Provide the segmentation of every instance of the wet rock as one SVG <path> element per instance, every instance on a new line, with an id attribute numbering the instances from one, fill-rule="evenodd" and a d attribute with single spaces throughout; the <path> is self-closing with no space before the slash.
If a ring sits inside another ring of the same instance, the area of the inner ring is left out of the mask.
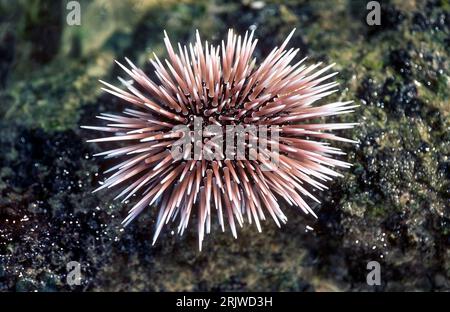
<path id="1" fill-rule="evenodd" d="M 398 29 L 401 24 L 405 19 L 404 13 L 399 10 L 393 5 L 389 3 L 382 2 L 380 8 L 381 8 L 380 13 L 381 21 L 381 25 L 377 25 L 369 26 L 368 24 L 368 34 L 371 36 L 387 31 L 394 30 Z M 365 18 L 364 21 L 365 23 Z"/>
<path id="2" fill-rule="evenodd" d="M 390 54 L 390 62 L 393 68 L 401 75 L 406 78 L 410 77 L 412 65 L 411 64 L 411 58 L 407 50 L 401 49 L 399 50 L 393 50 Z"/>
<path id="3" fill-rule="evenodd" d="M 31 130 L 8 126 L 1 129 L 1 146 L 9 146 L 7 153 L 0 156 L 2 169 L 0 188 L 2 195 L 0 206 L 1 223 L 0 232 L 0 265 L 10 278 L 5 282 L 5 289 L 24 291 L 46 291 L 64 288 L 72 289 L 65 281 L 67 273 L 66 264 L 71 261 L 83 262 L 83 273 L 89 276 L 97 271 L 96 267 L 102 260 L 102 254 L 111 241 L 111 237 L 106 235 L 105 212 L 95 210 L 96 200 L 93 196 L 87 197 L 85 187 L 91 184 L 91 177 L 85 174 L 80 176 L 81 162 L 87 162 L 87 151 L 79 138 L 71 131 L 50 135 L 39 129 Z M 86 278 L 83 285 L 88 284 L 90 278 Z M 102 240 L 101 245 L 96 243 Z"/>
<path id="4" fill-rule="evenodd" d="M 34 1 L 36 5 L 24 5 L 25 12 L 24 21 L 24 39 L 32 42 L 32 48 L 31 57 L 37 62 L 45 63 L 50 61 L 59 51 L 63 25 L 63 16 L 61 13 L 63 9 L 62 2 L 58 2 Z"/>
<path id="5" fill-rule="evenodd" d="M 429 28 L 430 24 L 429 25 L 429 21 L 426 17 L 422 12 L 416 12 L 413 16 L 412 22 L 413 26 L 413 29 L 416 31 L 424 31 Z"/>
<path id="6" fill-rule="evenodd" d="M 3 34 L 0 30 L 0 89 L 5 87 L 12 63 L 14 59 L 15 47 L 15 37 L 13 33 L 6 27 L 6 29 L 3 29 Z"/>
<path id="7" fill-rule="evenodd" d="M 407 116 L 412 117 L 419 115 L 423 112 L 423 104 L 417 97 L 417 90 L 414 84 L 410 83 L 403 83 L 394 79 L 387 79 L 384 84 L 382 91 L 383 101 L 386 107 L 394 116 L 398 117 L 404 114 Z"/>

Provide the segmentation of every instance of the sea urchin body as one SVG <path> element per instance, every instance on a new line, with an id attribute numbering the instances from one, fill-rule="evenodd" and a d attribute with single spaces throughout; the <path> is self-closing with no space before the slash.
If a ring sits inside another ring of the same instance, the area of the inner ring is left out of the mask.
<path id="1" fill-rule="evenodd" d="M 236 238 L 236 224 L 242 225 L 247 220 L 261 230 L 260 220 L 265 220 L 267 214 L 279 225 L 287 220 L 279 204 L 280 198 L 292 206 L 297 206 L 307 214 L 315 215 L 303 197 L 319 202 L 308 190 L 308 186 L 322 190 L 327 187 L 322 183 L 340 175 L 333 168 L 350 166 L 345 162 L 334 159 L 333 155 L 344 154 L 325 140 L 352 141 L 332 134 L 331 130 L 352 128 L 354 123 L 319 123 L 323 117 L 353 112 L 351 102 L 337 102 L 318 106 L 315 102 L 336 91 L 337 82 L 326 82 L 337 73 L 326 74 L 332 65 L 321 68 L 321 64 L 303 65 L 305 58 L 291 65 L 299 49 L 285 50 L 292 32 L 281 46 L 276 48 L 258 65 L 252 55 L 257 42 L 253 37 L 253 32 L 242 37 L 236 35 L 230 29 L 226 41 L 217 46 L 202 43 L 197 31 L 195 45 L 181 46 L 175 51 L 166 33 L 164 41 L 168 52 L 168 60 L 161 62 L 156 55 L 152 61 L 159 83 L 153 81 L 140 69 L 126 58 L 129 68 L 117 62 L 133 80 L 127 81 L 119 77 L 125 89 L 121 89 L 102 81 L 105 86 L 104 90 L 132 105 L 120 115 L 101 114 L 98 118 L 112 122 L 103 127 L 85 126 L 90 129 L 111 132 L 113 136 L 89 140 L 93 142 L 123 141 L 125 146 L 97 154 L 109 158 L 122 157 L 121 162 L 106 172 L 114 172 L 97 190 L 124 184 L 122 192 L 117 196 L 125 201 L 135 194 L 139 195 L 139 199 L 123 222 L 125 226 L 149 205 L 156 204 L 159 208 L 154 239 L 156 240 L 164 224 L 171 220 L 179 220 L 178 233 L 183 234 L 192 215 L 196 214 L 200 250 L 204 234 L 210 232 L 212 216 L 216 216 L 223 231 L 227 223 Z M 246 151 L 240 153 L 233 147 L 235 135 Z M 222 146 L 226 136 L 226 155 Z M 261 129 L 267 130 L 270 134 L 262 135 Z"/>

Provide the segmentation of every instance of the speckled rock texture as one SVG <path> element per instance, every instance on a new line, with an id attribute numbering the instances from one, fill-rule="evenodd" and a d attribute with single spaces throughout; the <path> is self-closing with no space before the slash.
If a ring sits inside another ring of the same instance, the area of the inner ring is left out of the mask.
<path id="1" fill-rule="evenodd" d="M 408 1 L 381 1 L 381 26 L 368 26 L 366 22 L 366 1 L 162 1 L 146 0 L 112 1 L 80 1 L 82 12 L 81 26 L 68 26 L 66 22 L 66 1 L 0 1 L 0 291 L 207 291 L 211 290 L 316 291 L 357 291 L 450 290 L 450 18 L 450 2 L 446 0 Z M 290 45 L 301 48 L 301 57 L 308 55 L 310 61 L 336 62 L 341 92 L 328 99 L 352 99 L 361 106 L 352 114 L 335 120 L 362 123 L 359 127 L 342 133 L 361 143 L 339 145 L 349 154 L 343 157 L 355 165 L 324 192 L 316 193 L 323 203 L 315 206 L 319 220 L 308 219 L 298 210 L 286 206 L 288 223 L 279 230 L 269 219 L 259 234 L 253 225 L 240 229 L 237 241 L 228 232 L 222 233 L 216 225 L 205 240 L 203 251 L 198 253 L 195 228 L 181 238 L 172 234 L 171 227 L 166 228 L 155 246 L 150 245 L 156 213 L 151 207 L 125 230 L 119 224 L 134 201 L 124 205 L 112 200 L 116 191 L 90 194 L 103 178 L 101 173 L 109 164 L 91 156 L 101 148 L 84 142 L 95 135 L 78 127 L 83 124 L 93 124 L 95 115 L 101 112 L 114 112 L 124 107 L 122 102 L 101 92 L 98 79 L 111 81 L 123 74 L 113 61 L 127 56 L 152 74 L 148 59 L 153 51 L 163 57 L 162 35 L 165 28 L 174 42 L 193 39 L 195 28 L 211 41 L 219 43 L 230 26 L 241 33 L 253 26 L 259 39 L 256 56 L 265 55 L 295 27 L 296 31 Z M 381 285 L 374 287 L 366 284 L 368 261 L 378 261 L 381 266 Z M 68 286 L 66 264 L 77 260 L 81 265 L 81 286 Z M 315 230 L 306 230 L 307 224 Z"/>

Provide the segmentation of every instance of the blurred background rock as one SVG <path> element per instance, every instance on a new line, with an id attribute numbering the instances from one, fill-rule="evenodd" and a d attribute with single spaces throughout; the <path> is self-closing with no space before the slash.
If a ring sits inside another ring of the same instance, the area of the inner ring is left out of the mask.
<path id="1" fill-rule="evenodd" d="M 271 290 L 275 291 L 408 290 L 450 290 L 450 154 L 449 88 L 450 4 L 449 0 L 405 1 L 381 1 L 381 26 L 367 26 L 367 1 L 350 0 L 326 1 L 193 1 L 151 0 L 81 1 L 81 26 L 69 26 L 66 21 L 67 1 L 23 0 L 16 1 L 0 0 L 0 290 L 19 291 L 98 290 L 157 290 Z M 124 75 L 113 62 L 127 56 L 152 75 L 148 60 L 152 52 L 164 57 L 163 34 L 164 28 L 175 43 L 192 41 L 196 28 L 207 41 L 219 43 L 230 27 L 242 33 L 253 27 L 259 40 L 255 55 L 260 59 L 282 41 L 294 26 L 296 31 L 289 46 L 302 48 L 299 58 L 308 55 L 310 61 L 336 62 L 341 93 L 328 99 L 352 99 L 362 106 L 353 115 L 342 117 L 341 121 L 359 121 L 362 125 L 344 134 L 362 143 L 355 146 L 341 144 L 354 166 L 330 186 L 330 190 L 319 194 L 323 204 L 317 206 L 319 221 L 308 219 L 299 211 L 286 206 L 289 222 L 280 230 L 269 221 L 265 223 L 261 235 L 252 225 L 240 230 L 238 240 L 214 227 L 213 234 L 205 239 L 203 253 L 196 249 L 196 231 L 192 227 L 182 239 L 171 233 L 173 226 L 166 229 L 155 246 L 150 246 L 156 209 L 148 209 L 124 231 L 119 225 L 130 206 L 111 201 L 115 192 L 90 194 L 103 178 L 104 161 L 90 157 L 99 148 L 84 141 L 94 135 L 78 128 L 82 124 L 92 124 L 97 113 L 117 111 L 123 107 L 123 102 L 101 92 L 98 79 L 115 81 L 117 75 Z M 380 261 L 382 286 L 375 287 L 366 285 L 366 263 L 372 260 Z M 81 262 L 82 283 L 79 287 L 66 284 L 66 264 L 70 261 Z M 306 225 L 312 226 L 315 231 L 306 231 Z"/>

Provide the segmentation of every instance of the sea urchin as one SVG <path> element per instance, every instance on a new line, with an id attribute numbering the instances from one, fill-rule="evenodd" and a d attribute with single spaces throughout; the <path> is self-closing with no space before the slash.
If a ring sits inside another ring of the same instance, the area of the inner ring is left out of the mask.
<path id="1" fill-rule="evenodd" d="M 287 219 L 278 202 L 281 198 L 290 205 L 298 206 L 307 214 L 316 215 L 302 197 L 318 201 L 307 189 L 306 184 L 321 190 L 327 187 L 321 183 L 339 175 L 333 167 L 349 167 L 348 163 L 334 159 L 332 155 L 345 154 L 323 140 L 353 141 L 335 135 L 327 131 L 354 127 L 354 123 L 319 123 L 323 117 L 353 112 L 351 102 L 338 102 L 322 105 L 313 105 L 319 100 L 336 91 L 337 82 L 328 82 L 336 73 L 325 74 L 333 65 L 320 68 L 321 63 L 306 66 L 303 59 L 291 65 L 299 49 L 285 50 L 293 31 L 279 48 L 274 48 L 258 66 L 252 55 L 257 42 L 253 37 L 253 31 L 242 38 L 229 29 L 226 41 L 217 46 L 209 45 L 207 41 L 203 45 L 197 31 L 195 44 L 186 46 L 179 45 L 176 53 L 166 33 L 164 41 L 169 57 L 163 64 L 155 54 L 152 62 L 159 83 L 154 82 L 128 59 L 129 68 L 116 62 L 133 79 L 128 81 L 118 77 L 127 91 L 102 81 L 104 90 L 132 105 L 120 115 L 102 114 L 98 118 L 112 122 L 103 127 L 89 126 L 85 128 L 113 133 L 113 136 L 90 140 L 89 142 L 123 141 L 125 146 L 96 154 L 108 158 L 122 157 L 123 161 L 105 172 L 115 172 L 95 191 L 123 184 L 125 189 L 115 198 L 129 199 L 133 194 L 139 194 L 140 198 L 130 211 L 123 223 L 128 225 L 145 207 L 157 203 L 159 209 L 153 243 L 157 238 L 164 224 L 171 220 L 179 219 L 178 231 L 181 235 L 187 227 L 191 213 L 196 214 L 200 250 L 205 232 L 210 233 L 212 213 L 217 215 L 220 226 L 225 230 L 225 223 L 229 224 L 232 234 L 236 237 L 236 223 L 242 226 L 246 219 L 261 231 L 260 220 L 265 220 L 265 213 L 269 214 L 278 226 Z M 226 144 L 224 156 L 224 140 L 226 136 Z"/>

